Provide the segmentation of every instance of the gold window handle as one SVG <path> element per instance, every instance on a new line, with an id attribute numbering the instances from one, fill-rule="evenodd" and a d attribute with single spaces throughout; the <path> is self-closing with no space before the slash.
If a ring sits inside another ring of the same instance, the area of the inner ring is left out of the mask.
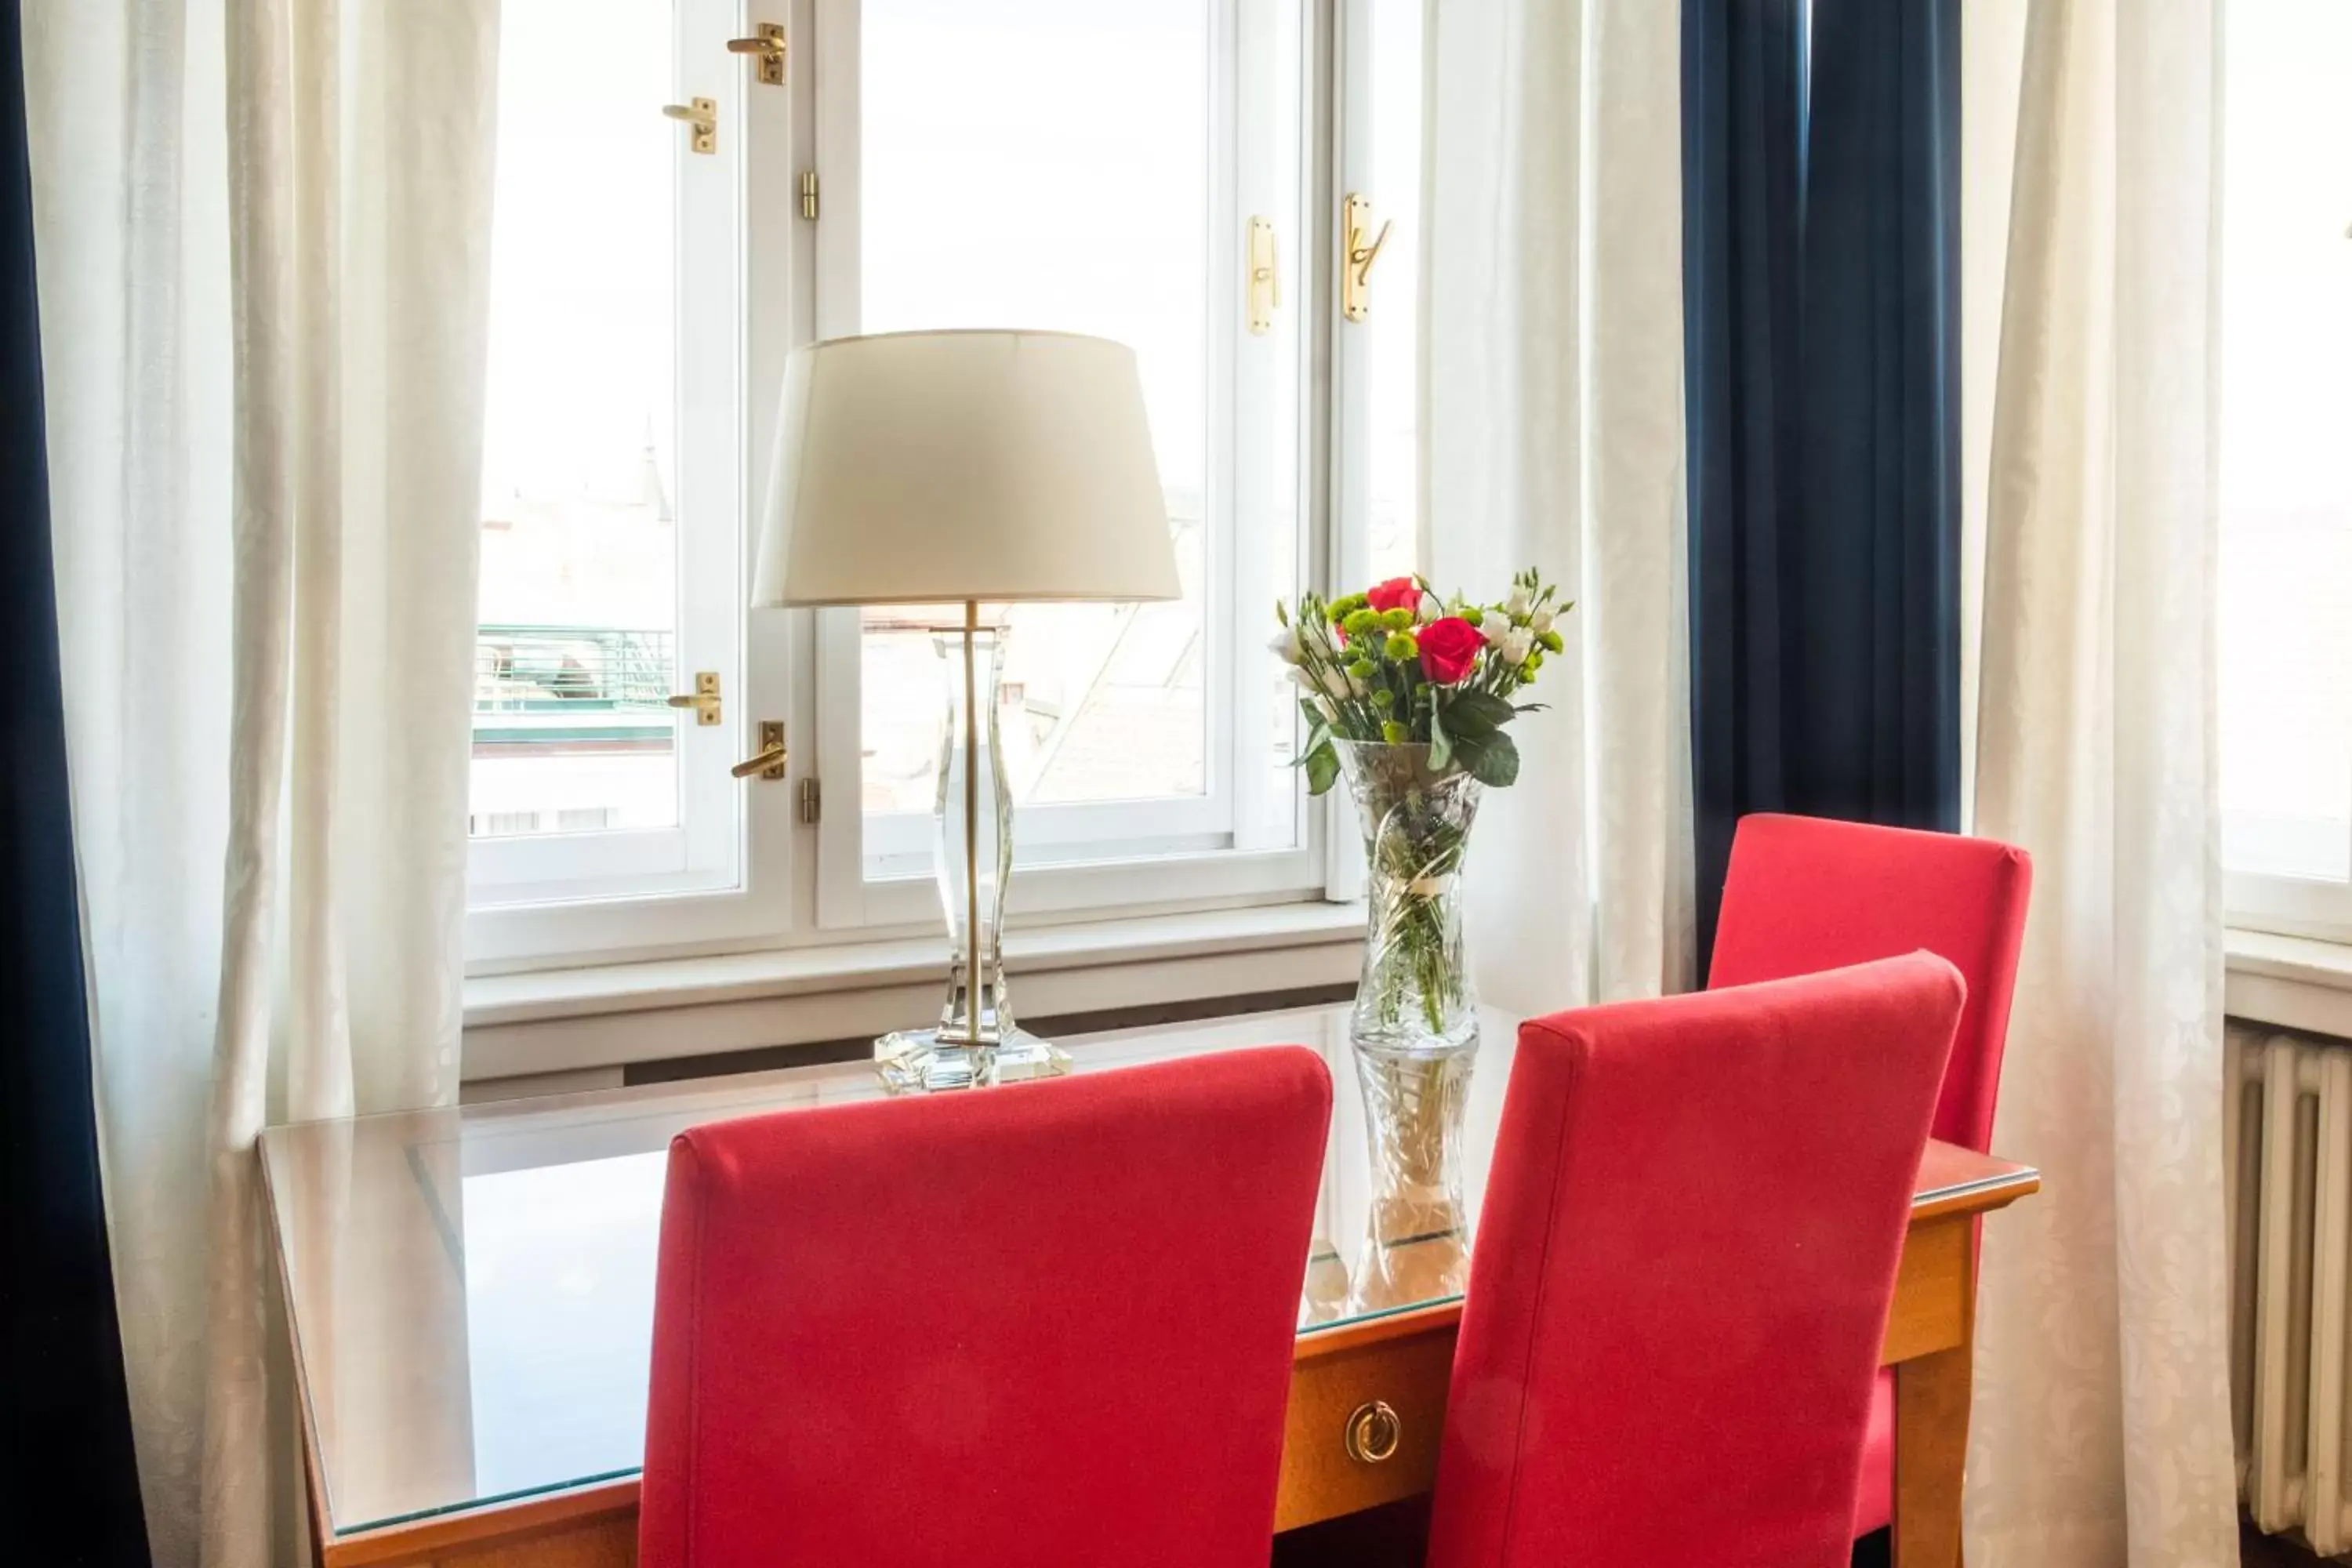
<path id="1" fill-rule="evenodd" d="M 730 771 L 733 777 L 740 779 L 756 776 L 776 781 L 785 777 L 788 756 L 783 722 L 775 721 L 761 721 L 759 726 L 759 738 L 761 750 L 753 756 L 733 765 Z"/>
<path id="2" fill-rule="evenodd" d="M 669 696 L 667 700 L 668 707 L 695 710 L 698 726 L 712 726 L 720 724 L 723 715 L 719 674 L 714 670 L 698 671 L 695 678 L 695 689 L 693 693 Z"/>
<path id="3" fill-rule="evenodd" d="M 695 154 L 715 153 L 718 107 L 715 99 L 696 96 L 687 105 L 670 104 L 663 106 L 661 112 L 667 118 L 686 123 L 690 129 L 689 148 Z"/>
<path id="4" fill-rule="evenodd" d="M 784 86 L 787 48 L 785 28 L 772 22 L 757 25 L 755 37 L 730 39 L 726 47 L 730 53 L 756 56 L 756 78 L 762 85 Z"/>
<path id="5" fill-rule="evenodd" d="M 1343 206 L 1344 259 L 1342 283 L 1343 315 L 1350 321 L 1363 321 L 1369 315 L 1369 277 L 1391 229 L 1393 222 L 1383 222 L 1376 236 L 1370 233 L 1371 209 L 1370 202 L 1359 193 L 1347 195 Z"/>
<path id="6" fill-rule="evenodd" d="M 1247 327 L 1252 335 L 1264 335 L 1271 330 L 1273 311 L 1281 306 L 1281 300 L 1275 231 L 1271 222 L 1263 216 L 1252 216 L 1248 223 L 1247 289 Z"/>

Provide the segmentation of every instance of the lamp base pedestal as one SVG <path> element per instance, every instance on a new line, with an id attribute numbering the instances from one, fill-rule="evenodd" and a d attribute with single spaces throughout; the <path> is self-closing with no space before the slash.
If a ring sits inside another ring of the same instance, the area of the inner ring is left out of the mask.
<path id="1" fill-rule="evenodd" d="M 876 1068 L 887 1089 L 895 1095 L 961 1089 L 1060 1076 L 1071 1070 L 1071 1057 L 1058 1047 L 1016 1027 L 993 1045 L 948 1037 L 937 1029 L 894 1032 L 875 1041 Z"/>

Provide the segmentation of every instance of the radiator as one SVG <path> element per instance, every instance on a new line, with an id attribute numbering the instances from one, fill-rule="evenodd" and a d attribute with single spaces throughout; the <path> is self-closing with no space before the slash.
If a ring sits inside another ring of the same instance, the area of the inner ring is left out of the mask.
<path id="1" fill-rule="evenodd" d="M 2231 1023 L 2226 1041 L 2226 1166 L 2231 1228 L 2232 1417 L 2242 1497 L 2257 1527 L 2268 1532 L 2298 1531 L 2315 1551 L 2329 1555 L 2352 1553 L 2352 1493 L 2347 1493 L 2347 1254 L 2352 1254 L 2352 1042 L 2321 1040 Z"/>

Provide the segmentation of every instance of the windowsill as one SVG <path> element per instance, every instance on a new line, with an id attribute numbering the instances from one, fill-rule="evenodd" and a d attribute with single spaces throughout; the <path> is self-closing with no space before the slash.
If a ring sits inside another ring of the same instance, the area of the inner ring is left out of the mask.
<path id="1" fill-rule="evenodd" d="M 945 973 L 943 937 L 879 942 L 473 977 L 464 982 L 464 1078 L 478 1080 L 604 1070 L 658 1060 L 839 1039 L 924 1023 L 935 1015 Z M 1317 901 L 1063 925 L 1011 931 L 1005 938 L 1005 963 L 1024 1016 L 1038 1017 L 1281 991 L 1353 980 L 1360 961 L 1363 907 Z"/>
<path id="2" fill-rule="evenodd" d="M 618 1068 L 630 1064 L 874 1033 L 929 1016 L 944 973 L 940 938 L 932 937 L 468 978 L 464 985 L 467 1081 Z M 1310 902 L 1036 928 L 1007 935 L 1007 963 L 1024 1012 L 1032 1016 L 1290 989 L 1351 979 L 1360 957 L 1361 905 Z M 2352 1038 L 2352 945 L 2233 928 L 2225 932 L 2227 1015 L 2246 1021 Z"/>
<path id="3" fill-rule="evenodd" d="M 2225 932 L 2227 964 L 2225 1011 L 2232 1018 L 2352 1038 L 2352 944 L 2232 928 Z"/>

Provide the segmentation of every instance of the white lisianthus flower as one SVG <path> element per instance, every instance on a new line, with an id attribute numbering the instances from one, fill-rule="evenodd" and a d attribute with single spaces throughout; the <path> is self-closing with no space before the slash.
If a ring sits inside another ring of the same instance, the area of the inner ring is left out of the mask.
<path id="1" fill-rule="evenodd" d="M 1288 626 L 1269 640 L 1268 648 L 1286 664 L 1295 667 L 1301 663 L 1303 657 L 1301 634 L 1296 626 Z"/>
<path id="2" fill-rule="evenodd" d="M 1418 603 L 1416 618 L 1421 623 L 1430 623 L 1441 618 L 1446 614 L 1445 608 L 1433 594 L 1424 590 Z"/>
<path id="3" fill-rule="evenodd" d="M 1477 628 L 1482 637 L 1489 647 L 1499 646 L 1512 632 L 1513 628 L 1501 614 L 1487 614 Z"/>
<path id="4" fill-rule="evenodd" d="M 1318 684 L 1325 693 L 1335 700 L 1345 700 L 1354 694 L 1354 688 L 1359 684 L 1342 670 L 1335 667 L 1326 667 L 1320 673 Z"/>
<path id="5" fill-rule="evenodd" d="M 1528 615 L 1532 605 L 1532 597 L 1529 590 L 1524 584 L 1514 584 L 1504 605 L 1505 611 L 1514 621 L 1524 620 Z"/>
<path id="6" fill-rule="evenodd" d="M 1538 636 L 1550 629 L 1555 620 L 1555 612 L 1549 607 L 1534 611 L 1528 622 L 1528 628 Z"/>
<path id="7" fill-rule="evenodd" d="M 1501 640 L 1498 646 L 1500 655 L 1506 664 L 1515 666 L 1524 663 L 1532 652 L 1535 642 L 1535 633 L 1528 627 L 1514 627 Z"/>

